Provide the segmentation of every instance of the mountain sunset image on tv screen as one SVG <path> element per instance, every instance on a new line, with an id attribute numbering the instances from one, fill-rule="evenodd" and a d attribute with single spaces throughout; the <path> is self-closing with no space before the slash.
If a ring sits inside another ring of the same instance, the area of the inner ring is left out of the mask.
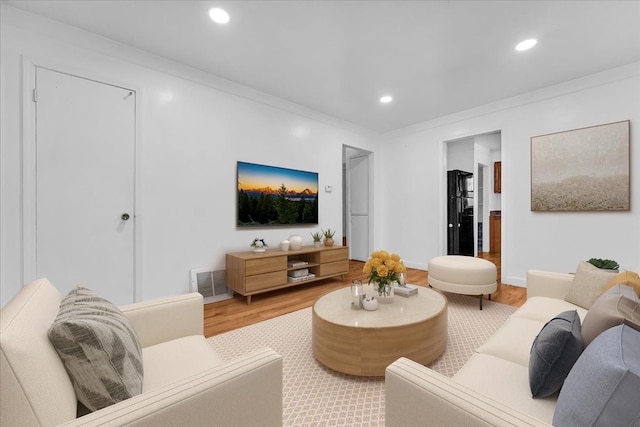
<path id="1" fill-rule="evenodd" d="M 309 224 L 318 224 L 318 173 L 265 165 L 242 162 L 238 161 L 237 166 L 237 225 L 241 227 L 249 226 L 279 226 Z"/>

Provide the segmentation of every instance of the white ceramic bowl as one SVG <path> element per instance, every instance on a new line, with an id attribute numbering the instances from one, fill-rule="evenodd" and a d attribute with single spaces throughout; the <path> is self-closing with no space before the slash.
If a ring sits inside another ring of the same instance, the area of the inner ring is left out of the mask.
<path id="1" fill-rule="evenodd" d="M 378 302 L 376 298 L 374 297 L 369 297 L 367 298 L 362 300 L 362 305 L 365 310 L 367 310 L 371 311 L 376 310 L 378 306 Z"/>

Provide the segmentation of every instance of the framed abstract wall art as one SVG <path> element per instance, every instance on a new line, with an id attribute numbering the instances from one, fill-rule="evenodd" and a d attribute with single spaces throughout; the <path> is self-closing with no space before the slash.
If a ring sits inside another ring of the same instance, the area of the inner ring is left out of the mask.
<path id="1" fill-rule="evenodd" d="M 630 120 L 531 137 L 531 211 L 630 211 Z"/>

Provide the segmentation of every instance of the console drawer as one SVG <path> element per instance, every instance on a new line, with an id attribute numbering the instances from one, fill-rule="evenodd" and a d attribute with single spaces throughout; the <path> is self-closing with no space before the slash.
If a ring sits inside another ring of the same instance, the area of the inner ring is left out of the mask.
<path id="1" fill-rule="evenodd" d="M 267 289 L 287 284 L 287 275 L 286 271 L 275 271 L 277 272 L 266 273 L 254 276 L 250 276 L 246 277 L 245 288 L 247 292 L 252 292 L 260 290 Z"/>
<path id="2" fill-rule="evenodd" d="M 327 250 L 320 253 L 320 263 L 326 263 L 331 262 L 348 260 L 348 247 L 343 247 L 333 250 Z"/>
<path id="3" fill-rule="evenodd" d="M 245 265 L 245 275 L 250 276 L 282 270 L 287 268 L 287 256 L 279 256 L 277 257 L 269 257 L 246 260 Z"/>
<path id="4" fill-rule="evenodd" d="M 338 274 L 344 274 L 348 273 L 349 267 L 349 263 L 347 259 L 343 261 L 339 261 L 321 264 L 319 267 L 319 276 L 324 276 Z"/>

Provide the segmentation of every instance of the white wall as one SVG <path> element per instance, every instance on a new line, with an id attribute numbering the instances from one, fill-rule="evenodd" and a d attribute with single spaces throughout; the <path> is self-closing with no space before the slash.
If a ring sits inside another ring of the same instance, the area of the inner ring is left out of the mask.
<path id="1" fill-rule="evenodd" d="M 443 180 L 443 142 L 498 130 L 502 131 L 502 193 L 501 197 L 503 230 L 502 253 L 502 278 L 505 283 L 524 285 L 527 269 L 546 269 L 564 272 L 574 271 L 579 261 L 593 257 L 616 259 L 623 267 L 640 267 L 640 131 L 640 62 L 595 75 L 414 126 L 384 136 L 385 140 L 378 155 L 387 159 L 387 163 L 403 166 L 384 171 L 382 193 L 387 195 L 388 202 L 381 207 L 381 221 L 385 226 L 380 241 L 403 257 L 408 265 L 425 269 L 429 259 L 446 252 L 446 225 L 444 199 L 447 184 Z M 613 122 L 631 119 L 631 210 L 626 212 L 566 212 L 558 213 L 530 212 L 530 137 L 538 135 Z M 404 209 L 396 209 L 401 198 L 407 202 Z"/>
<path id="2" fill-rule="evenodd" d="M 476 163 L 482 163 L 486 165 L 488 169 L 490 178 L 486 185 L 489 190 L 489 199 L 487 202 L 490 210 L 501 210 L 500 199 L 500 193 L 494 193 L 494 182 L 493 178 L 494 174 L 494 162 L 501 160 L 501 141 L 502 137 L 500 133 L 490 133 L 488 134 L 478 135 L 473 138 L 474 143 L 488 151 L 488 156 L 486 151 L 483 150 L 481 155 L 476 148 L 475 154 L 476 158 Z"/>
<path id="3" fill-rule="evenodd" d="M 274 246 L 294 232 L 300 234 L 307 244 L 311 243 L 310 231 L 322 228 L 342 229 L 342 144 L 373 151 L 378 138 L 370 133 L 283 101 L 104 39 L 15 9 L 2 4 L 1 53 L 1 192 L 0 301 L 3 306 L 23 285 L 22 268 L 21 156 L 22 132 L 22 59 L 137 89 L 139 116 L 139 188 L 136 224 L 142 235 L 138 248 L 139 300 L 183 293 L 189 290 L 189 269 L 199 267 L 225 268 L 225 252 L 247 250 L 254 237 L 261 237 Z M 320 226 L 308 228 L 237 229 L 235 225 L 236 181 L 236 164 L 238 160 L 319 172 L 320 188 Z M 323 192 L 324 185 L 333 185 L 333 193 Z"/>
<path id="4" fill-rule="evenodd" d="M 493 172 L 492 164 L 490 160 L 491 154 L 489 148 L 485 147 L 482 142 L 483 137 L 479 136 L 474 139 L 474 161 L 475 165 L 474 176 L 474 197 L 474 250 L 476 255 L 480 252 L 477 241 L 477 237 L 479 233 L 479 223 L 483 223 L 482 246 L 482 252 L 489 252 L 489 213 L 491 209 L 491 202 L 489 195 L 493 173 L 489 174 L 489 169 Z M 482 174 L 482 189 L 480 189 L 480 174 Z M 482 206 L 479 204 L 482 196 Z"/>
<path id="5" fill-rule="evenodd" d="M 484 171 L 485 175 L 484 192 L 484 207 L 482 220 L 484 229 L 483 238 L 483 252 L 489 252 L 490 248 L 490 237 L 489 216 L 491 211 L 501 210 L 501 197 L 500 193 L 494 193 L 495 184 L 494 181 L 494 162 L 501 160 L 501 133 L 490 133 L 490 134 L 478 135 L 474 137 L 475 149 L 475 158 L 476 168 L 479 168 L 479 164 L 485 165 Z"/>
<path id="6" fill-rule="evenodd" d="M 385 135 L 381 146 L 377 136 L 336 120 L 224 80 L 66 26 L 24 13 L 2 3 L 0 78 L 0 304 L 4 304 L 22 285 L 21 145 L 22 141 L 22 56 L 36 63 L 44 62 L 136 88 L 140 96 L 140 188 L 137 225 L 141 230 L 138 265 L 141 273 L 141 300 L 187 291 L 190 267 L 224 268 L 224 253 L 244 249 L 258 235 L 274 245 L 294 231 L 309 239 L 308 229 L 236 230 L 235 225 L 235 166 L 237 160 L 300 168 L 320 172 L 320 186 L 333 185 L 333 193 L 320 193 L 320 227 L 339 228 L 342 220 L 342 144 L 374 152 L 374 205 L 373 246 L 401 254 L 409 266 L 426 269 L 429 258 L 446 252 L 446 222 L 444 198 L 446 191 L 444 142 L 501 130 L 503 170 L 503 282 L 523 285 L 527 268 L 573 271 L 579 259 L 598 257 L 617 259 L 623 266 L 640 266 L 640 134 L 635 130 L 640 122 L 640 62 L 628 66 L 417 125 Z M 530 211 L 529 137 L 627 119 L 631 119 L 631 212 L 540 213 Z"/>
<path id="7" fill-rule="evenodd" d="M 472 137 L 468 139 L 466 139 L 455 141 L 449 141 L 446 145 L 447 159 L 446 170 L 459 170 L 471 173 L 474 171 L 473 164 L 474 166 L 474 141 Z"/>

